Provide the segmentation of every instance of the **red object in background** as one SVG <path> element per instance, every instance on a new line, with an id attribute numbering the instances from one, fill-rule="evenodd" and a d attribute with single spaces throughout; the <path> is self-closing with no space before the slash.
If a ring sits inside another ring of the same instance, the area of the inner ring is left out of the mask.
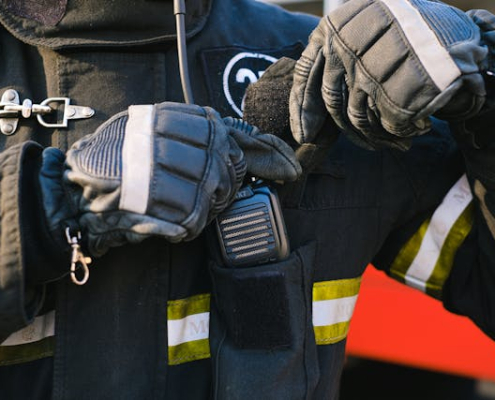
<path id="1" fill-rule="evenodd" d="M 348 335 L 347 351 L 349 355 L 372 359 L 479 379 L 495 381 L 495 342 L 483 333 L 467 318 L 452 314 L 445 310 L 440 302 L 418 291 L 397 282 L 372 267 L 368 267 L 363 277 L 363 281 Z"/>

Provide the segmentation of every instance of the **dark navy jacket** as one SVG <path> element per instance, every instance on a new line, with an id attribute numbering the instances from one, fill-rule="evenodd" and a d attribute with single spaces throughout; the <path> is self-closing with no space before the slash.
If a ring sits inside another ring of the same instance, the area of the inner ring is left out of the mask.
<path id="1" fill-rule="evenodd" d="M 116 113 L 131 105 L 183 100 L 179 78 L 171 2 L 129 2 L 117 9 L 113 1 L 81 1 L 48 3 L 49 10 L 41 14 L 7 1 L 0 6 L 0 92 L 12 88 L 37 103 L 48 97 L 70 97 L 73 104 L 89 106 L 97 111 L 92 118 L 70 122 L 68 130 L 43 128 L 32 119 L 21 121 L 15 135 L 0 137 L 0 205 L 0 398 L 5 399 L 31 398 L 82 399 L 337 399 L 344 358 L 345 342 L 363 271 L 370 262 L 395 278 L 442 300 L 450 310 L 468 315 L 490 335 L 494 333 L 495 249 L 491 229 L 494 167 L 491 146 L 479 150 L 465 145 L 464 154 L 469 166 L 467 180 L 465 162 L 445 123 L 436 122 L 431 133 L 417 139 L 409 152 L 361 150 L 341 136 L 322 162 L 300 182 L 280 188 L 292 253 L 286 261 L 247 269 L 224 269 L 214 263 L 208 251 L 205 234 L 190 243 L 171 244 L 159 238 L 115 249 L 92 263 L 90 282 L 79 288 L 66 276 L 45 285 L 24 285 L 24 271 L 46 263 L 39 232 L 29 228 L 37 195 L 36 186 L 26 178 L 30 157 L 22 145 L 29 140 L 64 150 Z M 318 19 L 249 0 L 188 0 L 188 54 L 196 103 L 214 107 L 223 115 L 241 116 L 244 89 L 280 56 L 298 57 Z"/>

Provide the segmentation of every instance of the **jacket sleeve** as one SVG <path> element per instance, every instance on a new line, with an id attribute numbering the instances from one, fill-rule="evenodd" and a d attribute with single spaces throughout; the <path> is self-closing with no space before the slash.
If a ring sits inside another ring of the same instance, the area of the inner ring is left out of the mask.
<path id="1" fill-rule="evenodd" d="M 37 174 L 41 160 L 42 149 L 40 145 L 34 142 L 29 141 L 11 147 L 0 153 L 0 319 L 0 344 L 12 333 L 31 323 L 43 305 L 45 294 L 45 285 L 34 281 L 32 272 L 54 263 L 60 265 L 61 259 L 67 256 L 53 248 L 50 243 L 50 239 L 44 229 L 44 218 Z"/>
<path id="2" fill-rule="evenodd" d="M 422 163 L 431 162 L 433 166 L 416 181 L 422 182 L 422 190 L 417 191 L 416 201 L 410 203 L 410 213 L 405 212 L 396 218 L 379 252 L 373 261 L 374 265 L 395 279 L 443 301 L 445 307 L 452 312 L 468 316 L 490 337 L 495 339 L 495 143 L 486 144 L 481 148 L 473 143 L 473 135 L 460 135 L 443 123 L 444 136 L 451 144 L 441 151 L 442 143 L 435 144 L 438 153 L 432 157 L 418 152 Z M 411 163 L 407 163 L 405 176 L 413 186 L 419 168 Z"/>
<path id="3" fill-rule="evenodd" d="M 495 339 L 495 143 L 494 136 L 495 108 L 491 104 L 481 115 L 474 120 L 452 125 L 452 130 L 458 142 L 464 156 L 468 180 L 472 195 L 472 226 L 464 242 L 456 253 L 452 270 L 444 287 L 443 300 L 446 308 L 456 313 L 469 316 L 489 335 Z"/>

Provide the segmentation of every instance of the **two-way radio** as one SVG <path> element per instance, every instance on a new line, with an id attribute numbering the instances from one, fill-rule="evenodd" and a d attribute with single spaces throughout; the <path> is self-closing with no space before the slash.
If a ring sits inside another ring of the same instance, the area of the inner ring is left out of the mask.
<path id="1" fill-rule="evenodd" d="M 219 246 L 212 246 L 218 248 L 225 267 L 249 267 L 284 259 L 289 255 L 289 244 L 280 203 L 275 189 L 265 182 L 258 179 L 254 179 L 239 190 L 232 204 L 219 214 L 214 222 L 216 228 L 209 231 L 214 233 Z M 194 103 L 188 70 L 185 25 L 186 8 L 184 0 L 174 0 L 174 13 L 176 17 L 178 55 L 182 88 L 186 104 Z"/>

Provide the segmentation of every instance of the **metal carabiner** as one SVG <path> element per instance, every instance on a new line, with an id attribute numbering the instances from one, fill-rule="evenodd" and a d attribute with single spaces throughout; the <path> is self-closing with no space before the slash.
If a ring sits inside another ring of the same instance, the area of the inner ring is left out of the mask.
<path id="1" fill-rule="evenodd" d="M 84 285 L 88 281 L 89 277 L 89 270 L 88 266 L 92 261 L 90 257 L 85 257 L 81 249 L 79 242 L 81 238 L 81 234 L 79 230 L 75 236 L 71 235 L 69 226 L 65 231 L 68 242 L 72 248 L 71 264 L 70 269 L 70 273 L 72 282 L 77 285 Z M 76 275 L 76 269 L 82 268 L 83 276 L 80 280 Z"/>

